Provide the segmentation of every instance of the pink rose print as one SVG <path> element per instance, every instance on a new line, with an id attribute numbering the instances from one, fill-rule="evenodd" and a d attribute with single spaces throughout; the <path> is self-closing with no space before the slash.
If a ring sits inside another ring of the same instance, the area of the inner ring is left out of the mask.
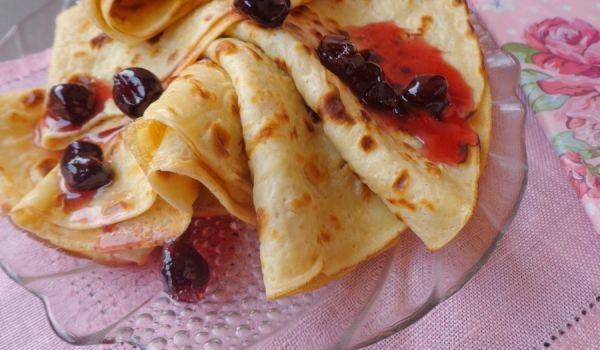
<path id="1" fill-rule="evenodd" d="M 583 76 L 561 76 L 559 77 L 552 77 L 548 79 L 539 81 L 538 84 L 543 91 L 548 94 L 555 95 L 580 96 L 596 92 L 600 92 L 600 81 Z"/>
<path id="2" fill-rule="evenodd" d="M 596 147 L 600 146 L 600 93 L 596 92 L 588 95 L 572 97 L 565 103 L 559 111 L 558 114 L 566 119 L 566 125 L 569 130 L 573 130 L 573 134 L 574 138 L 586 143 L 591 147 Z"/>
<path id="3" fill-rule="evenodd" d="M 532 60 L 535 64 L 543 68 L 563 74 L 572 75 L 581 75 L 593 78 L 600 78 L 600 32 L 587 22 L 577 19 L 570 21 L 560 18 L 551 18 L 536 24 L 532 24 L 526 29 L 525 38 L 528 44 L 539 52 L 532 56 Z"/>
<path id="4" fill-rule="evenodd" d="M 567 172 L 568 179 L 580 198 L 586 195 L 592 198 L 600 198 L 600 176 L 592 174 L 589 167 L 578 153 L 574 152 L 566 152 L 561 158 L 562 165 Z"/>

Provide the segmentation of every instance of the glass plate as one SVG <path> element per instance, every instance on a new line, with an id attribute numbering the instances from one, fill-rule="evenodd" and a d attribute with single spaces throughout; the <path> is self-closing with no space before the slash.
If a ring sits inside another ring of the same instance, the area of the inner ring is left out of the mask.
<path id="1" fill-rule="evenodd" d="M 68 255 L 35 240 L 12 226 L 8 218 L 0 218 L 0 263 L 9 276 L 44 301 L 49 322 L 60 337 L 74 345 L 126 342 L 148 349 L 179 348 L 228 349 L 275 346 L 311 348 L 357 348 L 379 341 L 410 325 L 461 288 L 487 260 L 517 211 L 525 185 L 527 171 L 524 138 L 525 110 L 516 95 L 519 67 L 513 57 L 499 50 L 488 32 L 474 16 L 474 27 L 482 42 L 493 94 L 493 138 L 489 162 L 481 180 L 479 205 L 472 220 L 452 243 L 436 253 L 429 253 L 413 234 L 405 234 L 395 248 L 361 265 L 350 275 L 318 291 L 271 302 L 265 300 L 258 254 L 258 243 L 253 229 L 227 217 L 195 222 L 203 239 L 202 249 L 211 262 L 214 274 L 205 298 L 199 304 L 187 305 L 172 301 L 162 290 L 156 262 L 144 267 L 110 268 Z M 42 51 L 51 45 L 55 14 L 73 1 L 54 0 L 41 3 L 39 8 L 0 39 L 0 62 Z M 33 60 L 23 60 L 11 67 L 23 73 L 10 80 L 0 78 L 0 91 L 9 91 L 44 84 L 49 55 L 40 54 Z"/>

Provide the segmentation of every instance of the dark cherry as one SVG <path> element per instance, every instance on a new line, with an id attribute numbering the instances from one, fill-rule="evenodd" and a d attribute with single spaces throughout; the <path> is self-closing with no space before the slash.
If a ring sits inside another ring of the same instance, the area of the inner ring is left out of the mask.
<path id="1" fill-rule="evenodd" d="M 440 119 L 444 110 L 448 104 L 448 82 L 443 76 L 437 75 L 420 75 L 411 81 L 404 90 L 402 94 L 402 98 L 411 104 L 429 110 L 436 118 Z"/>
<path id="2" fill-rule="evenodd" d="M 176 240 L 166 244 L 163 248 L 163 261 L 161 269 L 161 274 L 163 283 L 169 294 L 178 301 L 192 303 L 200 301 L 203 296 L 210 279 L 210 268 L 208 263 L 185 237 L 185 235 Z"/>
<path id="3" fill-rule="evenodd" d="M 350 88 L 359 96 L 365 100 L 365 95 L 373 86 L 380 86 L 385 83 L 385 79 L 384 74 L 380 66 L 373 62 L 367 62 L 354 68 L 349 77 Z"/>
<path id="4" fill-rule="evenodd" d="M 393 113 L 397 115 L 404 115 L 404 107 L 402 102 L 391 85 L 385 81 L 371 86 L 363 95 L 363 99 L 366 104 L 375 108 L 391 111 Z"/>
<path id="5" fill-rule="evenodd" d="M 102 150 L 95 144 L 83 141 L 75 141 L 68 146 L 64 152 L 61 162 L 60 170 L 64 180 L 69 188 L 76 191 L 83 192 L 95 190 L 108 184 L 112 181 L 113 173 L 111 169 L 103 160 Z"/>
<path id="6" fill-rule="evenodd" d="M 163 91 L 161 83 L 158 77 L 151 72 L 143 68 L 135 67 L 122 70 L 113 77 L 113 97 L 116 104 L 121 111 L 127 115 L 134 118 L 141 117 L 144 113 L 148 106 L 159 98 Z"/>
<path id="7" fill-rule="evenodd" d="M 364 59 L 357 59 L 357 53 L 355 48 L 352 44 L 347 36 L 338 34 L 332 34 L 324 37 L 322 39 L 317 50 L 320 59 L 324 66 L 340 77 L 343 77 L 347 76 L 346 71 L 349 65 L 358 66 L 364 63 Z M 349 61 L 354 58 L 354 63 Z"/>
<path id="8" fill-rule="evenodd" d="M 79 84 L 60 84 L 52 87 L 49 94 L 48 109 L 53 116 L 66 120 L 73 124 L 80 125 L 89 119 L 92 115 L 96 106 L 95 94 L 91 90 L 84 86 Z"/>
<path id="9" fill-rule="evenodd" d="M 249 17 L 261 24 L 267 27 L 274 28 L 278 27 L 282 25 L 290 10 L 291 6 L 290 0 L 235 0 L 233 5 Z"/>

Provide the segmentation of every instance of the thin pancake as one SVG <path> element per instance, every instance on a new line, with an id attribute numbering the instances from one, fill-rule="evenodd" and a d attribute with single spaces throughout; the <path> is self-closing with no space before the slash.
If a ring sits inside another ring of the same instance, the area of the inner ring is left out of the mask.
<path id="1" fill-rule="evenodd" d="M 135 42 L 150 39 L 164 30 L 170 25 L 186 15 L 189 11 L 198 6 L 210 0 L 84 0 L 82 5 L 86 7 L 89 17 L 93 19 L 94 23 L 112 38 L 126 42 Z"/>
<path id="2" fill-rule="evenodd" d="M 99 228 L 136 217 L 147 211 L 155 203 L 156 195 L 146 178 L 145 174 L 139 166 L 130 152 L 126 148 L 120 137 L 117 138 L 104 145 L 104 157 L 113 170 L 113 179 L 110 184 L 93 193 L 87 194 L 72 193 L 67 190 L 58 167 L 51 171 L 19 205 L 28 207 L 39 213 L 39 219 L 48 221 L 60 227 L 81 230 Z"/>
<path id="3" fill-rule="evenodd" d="M 244 150 L 235 91 L 230 80 L 222 70 L 208 61 L 201 61 L 185 69 L 170 85 L 159 99 L 146 110 L 145 115 L 127 129 L 127 142 L 134 155 L 153 183 L 161 185 L 155 188 L 165 200 L 186 212 L 191 212 L 194 200 L 203 186 L 232 214 L 249 223 L 255 223 L 255 215 L 252 203 L 252 189 L 246 156 Z"/>
<path id="4" fill-rule="evenodd" d="M 480 147 L 469 147 L 467 161 L 455 167 L 429 161 L 420 153 L 421 143 L 412 135 L 399 131 L 381 130 L 371 119 L 360 102 L 339 79 L 323 67 L 315 53 L 315 48 L 323 34 L 348 26 L 362 25 L 373 22 L 391 21 L 410 32 L 412 36 L 422 36 L 428 43 L 442 50 L 445 59 L 457 69 L 472 89 L 475 106 L 479 106 L 485 82 L 478 42 L 469 25 L 468 14 L 464 3 L 438 0 L 425 2 L 415 1 L 316 1 L 291 13 L 282 30 L 268 30 L 248 21 L 238 24 L 229 34 L 238 38 L 255 43 L 288 70 L 305 101 L 313 110 L 318 111 L 323 121 L 325 132 L 342 156 L 372 191 L 385 201 L 389 209 L 406 223 L 425 243 L 431 251 L 441 248 L 457 234 L 472 215 L 477 199 L 477 187 L 480 171 Z M 487 108 L 479 114 L 482 118 L 490 118 Z M 479 134 L 485 145 L 488 133 Z"/>
<path id="5" fill-rule="evenodd" d="M 148 69 L 165 82 L 178 67 L 187 65 L 196 60 L 208 43 L 217 37 L 229 26 L 239 20 L 241 16 L 232 10 L 228 2 L 216 1 L 197 8 L 183 19 L 165 31 L 155 40 L 129 44 L 109 38 L 93 25 L 82 6 L 77 4 L 58 15 L 52 58 L 49 70 L 49 86 L 65 82 L 80 76 L 95 80 L 108 87 L 112 86 L 112 76 L 123 68 L 134 66 Z M 110 97 L 103 110 L 80 127 L 74 130 L 61 130 L 44 123 L 40 125 L 40 144 L 49 149 L 63 149 L 71 142 L 89 134 L 116 127 L 126 122 Z"/>
<path id="6" fill-rule="evenodd" d="M 0 94 L 0 152 L 0 208 L 0 212 L 6 213 L 45 176 L 58 163 L 60 154 L 43 149 L 35 144 L 35 128 L 42 113 L 45 90 L 41 89 L 33 89 L 19 92 Z"/>
<path id="7" fill-rule="evenodd" d="M 359 181 L 324 134 L 321 124 L 317 122 L 298 94 L 291 78 L 255 47 L 232 39 L 216 40 L 207 51 L 208 56 L 223 67 L 231 77 L 237 91 L 244 137 L 254 181 L 254 202 L 257 209 L 262 268 L 268 298 L 278 298 L 324 284 L 385 248 L 404 231 L 405 225 L 390 212 L 382 201 Z"/>

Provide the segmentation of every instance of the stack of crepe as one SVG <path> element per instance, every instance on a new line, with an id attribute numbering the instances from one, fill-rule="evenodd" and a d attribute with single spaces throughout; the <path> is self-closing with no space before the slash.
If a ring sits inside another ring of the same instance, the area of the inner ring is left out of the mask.
<path id="1" fill-rule="evenodd" d="M 86 0 L 59 15 L 49 78 L 49 86 L 83 75 L 107 82 L 120 69 L 134 65 L 151 70 L 164 82 L 165 92 L 135 122 L 124 116 L 110 100 L 101 112 L 76 131 L 58 131 L 38 121 L 44 112 L 44 89 L 1 95 L 0 128 L 4 136 L 0 143 L 0 202 L 15 224 L 42 239 L 68 251 L 106 263 L 134 262 L 143 263 L 151 250 L 182 234 L 194 216 L 229 214 L 257 227 L 264 281 L 268 298 L 277 298 L 317 288 L 351 271 L 355 266 L 389 248 L 407 228 L 419 236 L 429 249 L 438 250 L 450 241 L 468 221 L 477 203 L 477 184 L 489 147 L 491 120 L 490 95 L 483 69 L 479 44 L 471 29 L 465 3 L 448 0 L 419 1 L 341 0 L 292 1 L 293 8 L 282 28 L 268 29 L 236 12 L 230 1 L 183 0 L 155 1 L 125 0 Z M 315 51 L 323 35 L 351 26 L 390 21 L 442 51 L 444 59 L 459 72 L 472 90 L 474 104 L 469 123 L 479 136 L 480 144 L 468 148 L 466 162 L 456 165 L 432 162 L 422 155 L 420 141 L 406 132 L 382 130 L 370 121 L 359 99 L 333 74 L 322 65 Z M 62 148 L 81 138 L 93 139 L 107 130 L 115 130 L 102 147 L 115 172 L 115 181 L 80 208 L 71 211 L 57 164 Z"/>

